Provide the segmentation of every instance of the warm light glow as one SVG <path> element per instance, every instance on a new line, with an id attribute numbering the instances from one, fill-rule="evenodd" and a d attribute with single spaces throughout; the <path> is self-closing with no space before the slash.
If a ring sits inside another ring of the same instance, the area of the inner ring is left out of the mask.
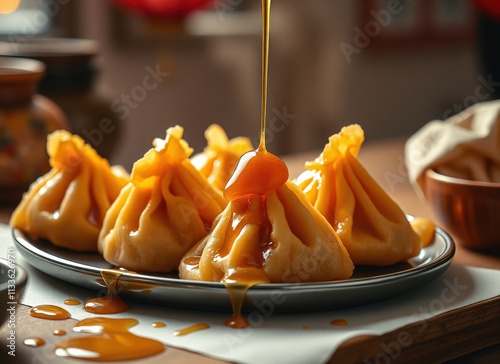
<path id="1" fill-rule="evenodd" d="M 0 14 L 9 14 L 13 12 L 19 7 L 20 1 L 21 0 L 0 0 Z"/>

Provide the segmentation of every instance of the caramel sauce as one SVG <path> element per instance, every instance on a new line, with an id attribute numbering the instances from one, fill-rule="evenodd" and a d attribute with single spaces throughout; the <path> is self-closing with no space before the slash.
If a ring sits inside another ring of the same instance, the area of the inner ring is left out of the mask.
<path id="1" fill-rule="evenodd" d="M 33 307 L 29 310 L 29 314 L 33 317 L 44 319 L 55 320 L 63 320 L 68 318 L 71 316 L 69 312 L 62 308 L 58 306 L 52 305 L 41 305 Z"/>
<path id="2" fill-rule="evenodd" d="M 239 161 L 232 176 L 228 182 L 224 191 L 224 195 L 227 200 L 233 201 L 244 198 L 249 195 L 257 195 L 265 197 L 278 189 L 287 182 L 289 175 L 288 170 L 284 162 L 276 156 L 267 151 L 262 143 L 257 150 L 248 152 L 243 155 Z"/>
<path id="3" fill-rule="evenodd" d="M 208 324 L 203 323 L 199 323 L 191 326 L 187 327 L 183 329 L 178 330 L 173 333 L 174 336 L 182 336 L 193 333 L 199 331 L 207 329 L 210 327 Z"/>
<path id="4" fill-rule="evenodd" d="M 348 321 L 347 321 L 343 319 L 335 319 L 331 321 L 330 320 L 330 324 L 334 326 L 347 326 L 349 324 Z"/>
<path id="5" fill-rule="evenodd" d="M 101 275 L 108 291 L 105 296 L 88 299 L 84 304 L 85 311 L 96 314 L 111 314 L 123 312 L 128 310 L 127 304 L 121 299 L 116 291 L 116 286 L 121 273 L 120 271 L 109 269 L 101 269 Z"/>
<path id="6" fill-rule="evenodd" d="M 64 302 L 65 305 L 79 305 L 81 302 L 79 300 L 75 299 L 66 299 Z"/>
<path id="7" fill-rule="evenodd" d="M 186 266 L 186 269 L 190 271 L 197 269 L 199 269 L 200 256 L 194 256 L 192 257 L 188 257 L 183 260 L 183 262 Z"/>
<path id="8" fill-rule="evenodd" d="M 24 345 L 28 346 L 35 347 L 43 346 L 45 343 L 45 341 L 41 338 L 36 337 L 32 338 L 28 338 L 23 341 Z"/>
<path id="9" fill-rule="evenodd" d="M 235 314 L 225 321 L 225 326 L 236 329 L 243 329 L 248 327 L 249 325 L 248 321 L 239 313 L 240 314 Z"/>
<path id="10" fill-rule="evenodd" d="M 69 357 L 92 361 L 117 361 L 139 359 L 157 354 L 165 350 L 164 344 L 158 341 L 138 336 L 128 331 L 130 327 L 137 325 L 138 321 L 134 319 L 92 318 L 79 321 L 72 330 L 79 333 L 88 333 L 93 335 L 74 337 L 59 341 L 56 345 L 56 355 L 62 357 Z"/>
<path id="11" fill-rule="evenodd" d="M 266 136 L 267 98 L 268 82 L 271 0 L 262 0 L 262 94 L 260 136 L 260 143 L 257 150 L 245 153 L 238 162 L 233 173 L 226 186 L 224 192 L 225 198 L 231 202 L 232 214 L 232 223 L 226 234 L 226 243 L 218 253 L 219 257 L 223 258 L 231 252 L 235 241 L 245 227 L 250 225 L 259 227 L 256 239 L 245 244 L 231 262 L 228 270 L 222 281 L 226 286 L 233 310 L 233 316 L 226 321 L 225 325 L 232 328 L 244 328 L 249 326 L 248 322 L 240 313 L 248 291 L 252 286 L 262 283 L 269 283 L 269 279 L 262 266 L 274 247 L 270 237 L 271 225 L 267 216 L 265 202 L 266 198 L 285 184 L 290 176 L 284 161 L 266 150 Z M 196 268 L 198 263 L 194 260 L 185 263 Z"/>
<path id="12" fill-rule="evenodd" d="M 56 329 L 53 331 L 53 335 L 56 336 L 63 336 L 67 334 L 68 333 L 64 330 L 60 329 Z"/>
<path id="13" fill-rule="evenodd" d="M 435 236 L 435 230 L 436 226 L 435 226 L 434 222 L 428 219 L 420 217 L 415 217 L 409 221 L 412 228 L 419 237 L 422 243 L 422 247 L 426 247 L 430 245 L 434 242 Z"/>
<path id="14" fill-rule="evenodd" d="M 163 322 L 153 322 L 151 325 L 152 327 L 157 328 L 162 328 L 168 326 Z"/>

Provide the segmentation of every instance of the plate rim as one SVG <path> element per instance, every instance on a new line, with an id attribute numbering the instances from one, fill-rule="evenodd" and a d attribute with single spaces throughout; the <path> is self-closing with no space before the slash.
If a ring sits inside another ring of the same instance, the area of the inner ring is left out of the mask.
<path id="1" fill-rule="evenodd" d="M 451 263 L 456 251 L 456 247 L 452 237 L 437 225 L 434 232 L 441 237 L 444 242 L 444 248 L 440 255 L 428 262 L 400 271 L 387 273 L 375 276 L 344 279 L 340 280 L 320 282 L 301 282 L 257 284 L 249 289 L 254 292 L 259 291 L 281 290 L 285 291 L 330 290 L 336 288 L 357 288 L 367 285 L 372 286 L 376 284 L 386 284 L 396 279 L 403 279 L 416 274 L 424 274 L 445 267 Z M 42 250 L 30 241 L 29 235 L 12 226 L 11 231 L 15 244 L 24 252 L 35 258 L 78 273 L 89 274 L 97 278 L 101 277 L 101 270 L 107 268 L 101 268 L 59 257 Z M 142 273 L 131 273 L 125 270 L 121 273 L 120 280 L 128 282 L 145 282 L 157 284 L 164 286 L 174 286 L 178 288 L 188 288 L 221 289 L 226 290 L 226 286 L 220 282 L 189 280 Z M 81 253 L 83 254 L 98 255 L 102 258 L 99 253 Z M 32 265 L 29 259 L 25 259 Z M 69 250 L 68 252 L 76 253 Z M 64 280 L 58 277 L 59 280 Z"/>

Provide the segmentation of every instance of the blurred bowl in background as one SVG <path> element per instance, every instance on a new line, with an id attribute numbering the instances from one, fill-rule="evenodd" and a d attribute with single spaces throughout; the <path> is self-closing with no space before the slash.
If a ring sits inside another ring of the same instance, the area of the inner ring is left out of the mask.
<path id="1" fill-rule="evenodd" d="M 10 262 L 8 260 L 0 258 L 0 325 L 3 325 L 13 313 L 15 316 L 15 310 L 12 310 L 12 307 L 15 307 L 15 303 L 18 303 L 21 297 L 27 282 L 27 272 L 20 266 Z M 14 280 L 14 285 L 12 284 L 12 280 Z"/>
<path id="2" fill-rule="evenodd" d="M 500 253 L 500 183 L 482 182 L 461 179 L 444 175 L 430 169 L 425 172 L 425 182 L 424 193 L 442 227 L 454 237 L 458 244 L 471 249 L 495 253 Z"/>

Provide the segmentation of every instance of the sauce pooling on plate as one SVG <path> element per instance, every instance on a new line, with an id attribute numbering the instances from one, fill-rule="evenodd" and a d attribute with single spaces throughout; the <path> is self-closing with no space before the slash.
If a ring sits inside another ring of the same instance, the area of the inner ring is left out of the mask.
<path id="1" fill-rule="evenodd" d="M 79 333 L 88 333 L 92 335 L 68 338 L 60 341 L 56 344 L 56 355 L 62 357 L 69 357 L 92 361 L 117 361 L 139 359 L 147 357 L 161 352 L 165 350 L 164 344 L 158 341 L 138 336 L 128 331 L 139 322 L 135 319 L 90 318 L 78 322 L 72 330 Z"/>
<path id="2" fill-rule="evenodd" d="M 248 322 L 241 315 L 241 311 L 248 289 L 257 284 L 270 282 L 269 278 L 262 268 L 264 261 L 274 246 L 270 240 L 271 226 L 266 213 L 265 201 L 267 197 L 285 184 L 289 176 L 288 170 L 284 162 L 267 150 L 265 137 L 267 109 L 267 98 L 268 78 L 271 0 L 262 0 L 262 93 L 260 143 L 257 150 L 245 153 L 240 159 L 224 191 L 225 198 L 230 201 L 233 215 L 231 227 L 227 233 L 228 244 L 225 249 L 219 252 L 219 256 L 223 258 L 229 253 L 236 239 L 245 227 L 251 225 L 259 227 L 259 244 L 246 244 L 244 251 L 240 252 L 237 261 L 232 261 L 231 265 L 236 268 L 230 268 L 222 280 L 226 287 L 232 304 L 233 316 L 226 321 L 225 325 L 234 328 L 244 328 L 248 326 Z"/>
<path id="3" fill-rule="evenodd" d="M 119 270 L 105 269 L 101 269 L 101 275 L 102 277 L 107 289 L 106 295 L 101 297 L 91 298 L 84 303 L 84 309 L 88 312 L 98 314 L 111 314 L 123 312 L 128 310 L 128 306 L 119 296 L 116 290 L 116 286 L 121 273 Z"/>

